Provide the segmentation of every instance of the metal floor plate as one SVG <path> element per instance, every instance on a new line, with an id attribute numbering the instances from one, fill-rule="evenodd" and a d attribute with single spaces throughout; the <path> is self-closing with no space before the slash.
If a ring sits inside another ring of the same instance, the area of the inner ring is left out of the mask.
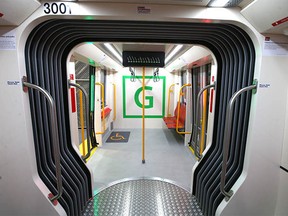
<path id="1" fill-rule="evenodd" d="M 122 182 L 112 185 L 96 194 L 93 199 L 89 201 L 86 208 L 83 213 L 83 216 L 90 216 L 95 215 L 100 216 L 104 215 L 115 216 L 129 215 L 136 216 L 160 216 L 164 215 L 191 216 L 201 216 L 203 215 L 195 197 L 191 195 L 188 191 L 169 182 L 161 180 L 149 179 L 140 179 L 136 180 L 131 180 Z"/>

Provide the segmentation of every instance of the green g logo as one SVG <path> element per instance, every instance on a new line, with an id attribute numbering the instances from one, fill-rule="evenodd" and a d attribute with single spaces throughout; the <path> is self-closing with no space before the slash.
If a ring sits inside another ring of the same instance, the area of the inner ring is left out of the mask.
<path id="1" fill-rule="evenodd" d="M 138 107 L 142 108 L 143 105 L 142 104 L 139 99 L 139 96 L 142 91 L 142 87 L 140 87 L 140 89 L 139 87 L 135 93 L 134 98 L 134 100 L 135 102 Z M 146 105 L 143 107 L 147 109 L 149 108 L 153 108 L 153 96 L 145 96 L 145 100 L 148 100 L 149 104 L 148 102 L 148 105 Z M 146 90 L 150 90 L 151 92 L 152 88 L 151 86 L 145 86 L 144 89 Z"/>

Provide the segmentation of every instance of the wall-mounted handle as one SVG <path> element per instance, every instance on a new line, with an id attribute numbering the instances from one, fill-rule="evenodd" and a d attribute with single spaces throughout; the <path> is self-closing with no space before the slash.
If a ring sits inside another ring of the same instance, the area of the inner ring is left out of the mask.
<path id="1" fill-rule="evenodd" d="M 178 101 L 177 111 L 176 126 L 176 132 L 179 134 L 191 134 L 191 132 L 180 132 L 179 129 L 179 123 L 180 107 L 181 103 L 180 102 L 181 96 L 183 96 L 182 88 L 183 89 L 185 87 L 189 87 L 192 85 L 190 84 L 185 84 L 180 88 L 179 92 Z"/>
<path id="2" fill-rule="evenodd" d="M 101 124 L 102 129 L 101 132 L 96 132 L 96 134 L 104 134 L 106 125 L 105 124 L 105 112 L 104 110 L 105 106 L 104 102 L 105 104 L 104 97 L 104 85 L 101 83 L 98 82 L 94 85 L 99 85 L 101 88 L 101 95 L 102 109 L 103 123 L 104 121 L 103 126 Z"/>
<path id="3" fill-rule="evenodd" d="M 91 155 L 90 142 L 90 132 L 89 115 L 89 106 L 88 95 L 86 91 L 81 85 L 74 83 L 72 83 L 69 79 L 69 87 L 72 86 L 78 88 L 84 95 L 85 103 L 86 119 L 86 126 L 87 142 L 87 151 L 88 151 L 86 155 L 81 158 L 86 161 L 90 156 Z M 84 146 L 84 143 L 83 144 Z"/>
<path id="4" fill-rule="evenodd" d="M 205 90 L 216 87 L 214 86 L 217 84 L 214 82 L 213 84 L 205 86 L 205 87 L 200 90 L 197 96 L 196 109 L 196 115 L 194 121 L 194 126 L 193 135 L 192 139 L 195 144 L 195 147 L 194 152 L 196 157 L 200 159 L 202 156 L 202 152 L 200 151 L 200 147 L 199 145 L 198 147 L 199 142 L 199 139 L 197 138 L 200 130 L 201 133 L 202 129 L 204 129 L 199 126 L 198 125 L 199 110 L 200 104 L 200 100 L 201 96 Z M 198 152 L 197 150 L 197 146 L 198 148 Z"/>
<path id="5" fill-rule="evenodd" d="M 225 191 L 225 183 L 226 179 L 227 163 L 229 150 L 229 146 L 231 139 L 231 131 L 232 117 L 233 113 L 232 112 L 234 103 L 236 100 L 242 93 L 255 89 L 257 90 L 257 80 L 254 80 L 254 84 L 243 88 L 233 94 L 231 98 L 227 107 L 226 113 L 225 130 L 223 146 L 223 159 L 221 177 L 220 192 L 225 196 L 227 201 L 228 201 L 231 196 L 233 195 L 233 191 L 231 189 L 229 192 Z"/>
<path id="6" fill-rule="evenodd" d="M 59 136 L 58 132 L 58 128 L 57 113 L 55 103 L 52 97 L 49 92 L 38 86 L 27 82 L 27 78 L 23 76 L 22 81 L 22 83 L 24 92 L 27 92 L 29 87 L 36 90 L 43 94 L 47 100 L 49 105 L 51 123 L 52 141 L 54 157 L 55 161 L 56 173 L 57 189 L 58 193 L 52 197 L 49 197 L 50 201 L 52 202 L 58 199 L 62 196 L 63 191 L 62 182 L 61 172 L 60 157 Z"/>

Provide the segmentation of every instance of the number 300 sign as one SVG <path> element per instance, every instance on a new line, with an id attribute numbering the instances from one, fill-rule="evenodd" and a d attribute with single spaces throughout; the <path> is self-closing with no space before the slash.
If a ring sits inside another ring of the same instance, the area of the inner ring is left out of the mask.
<path id="1" fill-rule="evenodd" d="M 57 3 L 53 2 L 55 3 L 44 3 L 44 13 L 47 14 L 71 14 L 71 9 L 68 4 L 67 6 L 65 3 Z"/>

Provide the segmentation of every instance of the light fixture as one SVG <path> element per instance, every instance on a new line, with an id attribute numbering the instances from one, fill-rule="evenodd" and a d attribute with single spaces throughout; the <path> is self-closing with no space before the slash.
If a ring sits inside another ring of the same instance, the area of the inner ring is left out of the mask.
<path id="1" fill-rule="evenodd" d="M 175 54 L 184 46 L 182 45 L 177 45 L 168 55 L 165 59 L 165 64 L 167 64 L 167 63 L 171 58 L 175 56 Z"/>
<path id="2" fill-rule="evenodd" d="M 122 57 L 110 43 L 104 43 L 104 46 L 118 59 L 121 63 L 122 61 Z"/>
<path id="3" fill-rule="evenodd" d="M 171 72 L 175 70 L 179 69 L 188 64 L 187 63 L 181 56 L 180 58 L 178 58 L 172 62 L 166 67 L 164 68 L 167 70 Z"/>
<path id="4" fill-rule="evenodd" d="M 230 1 L 228 0 L 212 0 L 212 2 L 208 4 L 208 6 L 213 7 L 223 7 Z"/>

